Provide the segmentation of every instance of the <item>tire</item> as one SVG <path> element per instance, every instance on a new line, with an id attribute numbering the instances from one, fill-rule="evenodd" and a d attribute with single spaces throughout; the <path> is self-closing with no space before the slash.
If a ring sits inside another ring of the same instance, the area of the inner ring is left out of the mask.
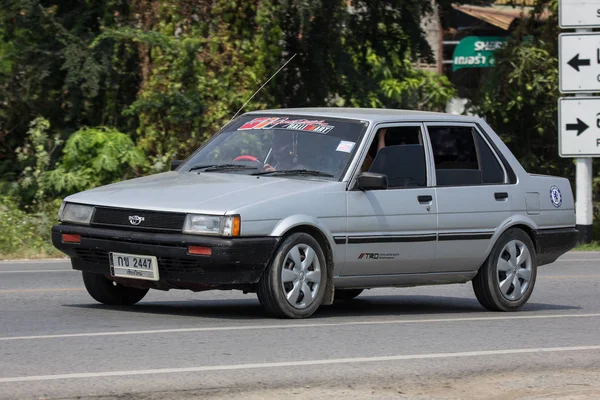
<path id="1" fill-rule="evenodd" d="M 105 275 L 101 274 L 86 272 L 84 271 L 82 274 L 85 287 L 92 298 L 101 303 L 109 305 L 122 305 L 120 306 L 132 305 L 142 300 L 147 293 L 149 289 L 141 289 L 124 286 L 109 279 Z"/>
<path id="2" fill-rule="evenodd" d="M 475 295 L 482 306 L 492 311 L 515 311 L 524 305 L 532 294 L 535 284 L 537 273 L 537 264 L 535 248 L 529 236 L 523 231 L 517 228 L 508 230 L 500 236 L 487 259 L 472 282 Z"/>
<path id="3" fill-rule="evenodd" d="M 295 233 L 284 239 L 275 254 L 271 262 L 266 269 L 257 286 L 257 295 L 260 302 L 270 315 L 280 318 L 308 318 L 318 309 L 324 297 L 328 279 L 326 259 L 323 251 L 317 240 L 307 233 Z"/>
<path id="4" fill-rule="evenodd" d="M 347 301 L 351 300 L 355 298 L 360 295 L 363 291 L 363 289 L 336 289 L 334 295 L 334 300 L 339 301 L 337 300 Z"/>

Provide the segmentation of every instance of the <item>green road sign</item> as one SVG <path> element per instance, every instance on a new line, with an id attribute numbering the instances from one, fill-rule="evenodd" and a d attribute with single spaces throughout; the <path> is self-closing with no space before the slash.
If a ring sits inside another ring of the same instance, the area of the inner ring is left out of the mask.
<path id="1" fill-rule="evenodd" d="M 504 45 L 506 38 L 501 36 L 469 36 L 462 39 L 456 47 L 453 54 L 453 71 L 463 68 L 484 68 L 493 67 L 495 63 L 494 51 Z"/>

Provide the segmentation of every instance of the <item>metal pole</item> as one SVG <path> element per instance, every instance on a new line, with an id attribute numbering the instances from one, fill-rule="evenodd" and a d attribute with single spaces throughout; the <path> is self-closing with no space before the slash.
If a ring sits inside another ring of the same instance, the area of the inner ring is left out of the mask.
<path id="1" fill-rule="evenodd" d="M 593 206 L 592 203 L 592 158 L 576 158 L 576 223 L 579 234 L 579 243 L 590 243 L 592 239 Z"/>
<path id="2" fill-rule="evenodd" d="M 592 239 L 593 209 L 592 198 L 592 158 L 576 158 L 576 202 L 575 206 L 576 216 L 576 226 L 579 232 L 579 243 L 590 243 Z M 591 32 L 591 29 L 583 28 L 578 28 L 575 32 Z M 583 97 L 588 96 L 585 94 L 576 94 L 575 97 Z"/>

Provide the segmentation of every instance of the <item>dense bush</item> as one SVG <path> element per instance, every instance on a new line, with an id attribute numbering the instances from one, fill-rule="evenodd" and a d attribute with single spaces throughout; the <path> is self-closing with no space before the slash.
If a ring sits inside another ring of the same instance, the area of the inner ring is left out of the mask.
<path id="1" fill-rule="evenodd" d="M 24 146 L 17 149 L 17 155 L 22 167 L 21 173 L 18 179 L 12 186 L 11 194 L 19 197 L 23 206 L 34 206 L 80 191 L 132 177 L 136 169 L 146 165 L 144 153 L 136 147 L 133 141 L 129 136 L 114 129 L 106 127 L 82 128 L 69 137 L 58 158 L 57 154 L 62 142 L 57 135 L 51 136 L 49 122 L 39 116 L 30 125 L 27 141 Z"/>
<path id="2" fill-rule="evenodd" d="M 26 212 L 20 209 L 15 199 L 0 196 L 0 259 L 24 258 L 47 257 L 47 256 L 54 257 L 63 255 L 54 248 L 51 243 L 51 226 L 55 223 L 58 210 L 60 206 L 60 200 L 55 201 L 39 206 L 35 212 Z"/>

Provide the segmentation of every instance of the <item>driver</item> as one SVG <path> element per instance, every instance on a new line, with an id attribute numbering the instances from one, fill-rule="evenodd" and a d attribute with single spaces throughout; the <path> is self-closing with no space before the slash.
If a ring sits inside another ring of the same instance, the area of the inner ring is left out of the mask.
<path id="1" fill-rule="evenodd" d="M 266 171 L 286 170 L 299 169 L 307 169 L 305 166 L 297 163 L 297 155 L 295 151 L 294 141 L 294 135 L 286 132 L 275 132 L 272 139 L 271 154 L 271 164 L 265 164 L 263 170 Z"/>

